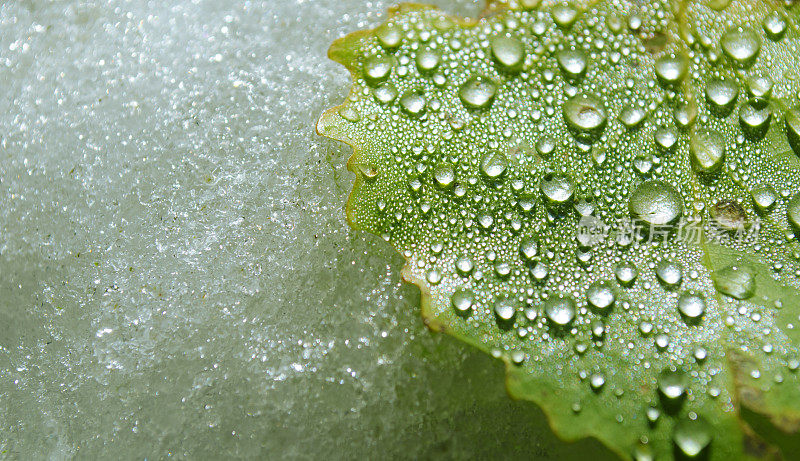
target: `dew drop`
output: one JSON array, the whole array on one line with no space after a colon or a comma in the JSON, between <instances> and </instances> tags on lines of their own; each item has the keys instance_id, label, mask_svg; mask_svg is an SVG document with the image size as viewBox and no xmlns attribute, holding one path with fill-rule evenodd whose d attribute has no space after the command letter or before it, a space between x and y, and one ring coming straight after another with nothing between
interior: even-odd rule
<instances>
[{"instance_id":1,"label":"dew drop","mask_svg":"<svg viewBox=\"0 0 800 461\"><path fill-rule=\"evenodd\" d=\"M583 51L574 49L570 49L559 51L556 55L556 59L561 70L565 77L572 80L576 80L582 78L585 74L587 70L588 64L587 56Z\"/></svg>"},{"instance_id":2,"label":"dew drop","mask_svg":"<svg viewBox=\"0 0 800 461\"><path fill-rule=\"evenodd\" d=\"M553 20L561 29L569 29L577 19L578 11L572 4L567 3L557 5L552 8L551 13Z\"/></svg>"},{"instance_id":3,"label":"dew drop","mask_svg":"<svg viewBox=\"0 0 800 461\"><path fill-rule=\"evenodd\" d=\"M762 27L769 38L774 41L780 40L785 34L787 27L786 21L780 13L775 11L766 16L762 23Z\"/></svg>"},{"instance_id":4,"label":"dew drop","mask_svg":"<svg viewBox=\"0 0 800 461\"><path fill-rule=\"evenodd\" d=\"M717 171L722 166L726 152L725 141L722 134L714 130L702 129L695 132L691 139L689 148L692 165L695 171L704 174L711 174Z\"/></svg>"},{"instance_id":5,"label":"dew drop","mask_svg":"<svg viewBox=\"0 0 800 461\"><path fill-rule=\"evenodd\" d=\"M451 298L451 304L459 314L463 314L468 313L471 309L473 305L474 301L474 296L471 290L462 288L458 288L454 293Z\"/></svg>"},{"instance_id":6,"label":"dew drop","mask_svg":"<svg viewBox=\"0 0 800 461\"><path fill-rule=\"evenodd\" d=\"M800 156L800 106L795 106L787 111L785 116L786 122L786 127L789 143L796 155Z\"/></svg>"},{"instance_id":7,"label":"dew drop","mask_svg":"<svg viewBox=\"0 0 800 461\"><path fill-rule=\"evenodd\" d=\"M756 282L754 274L748 268L735 266L728 266L715 272L712 276L715 287L719 292L731 297L742 300L752 297L755 292L756 286Z\"/></svg>"},{"instance_id":8,"label":"dew drop","mask_svg":"<svg viewBox=\"0 0 800 461\"><path fill-rule=\"evenodd\" d=\"M575 132L581 140L592 140L597 138L605 128L607 120L607 116L601 100L594 96L583 94L574 96L563 104L563 112L564 118L569 128Z\"/></svg>"},{"instance_id":9,"label":"dew drop","mask_svg":"<svg viewBox=\"0 0 800 461\"><path fill-rule=\"evenodd\" d=\"M363 69L365 79L370 85L374 86L385 81L391 74L395 62L393 57L388 56L372 56L365 61Z\"/></svg>"},{"instance_id":10,"label":"dew drop","mask_svg":"<svg viewBox=\"0 0 800 461\"><path fill-rule=\"evenodd\" d=\"M472 273L474 266L470 258L464 257L460 257L462 258L457 259L455 263L456 270L463 276L466 276Z\"/></svg>"},{"instance_id":11,"label":"dew drop","mask_svg":"<svg viewBox=\"0 0 800 461\"><path fill-rule=\"evenodd\" d=\"M631 195L629 201L629 209L633 218L644 222L652 226L658 226L674 224L683 213L683 205L681 196L672 186L664 182L656 180L642 182Z\"/></svg>"},{"instance_id":12,"label":"dew drop","mask_svg":"<svg viewBox=\"0 0 800 461\"><path fill-rule=\"evenodd\" d=\"M688 58L682 54L674 54L672 55L667 55L657 59L655 63L655 70L658 80L665 86L675 86L683 80L688 72L689 65Z\"/></svg>"},{"instance_id":13,"label":"dew drop","mask_svg":"<svg viewBox=\"0 0 800 461\"><path fill-rule=\"evenodd\" d=\"M379 85L373 89L373 95L378 102L385 105L392 103L396 99L398 95L398 91L394 85L390 83L384 83Z\"/></svg>"},{"instance_id":14,"label":"dew drop","mask_svg":"<svg viewBox=\"0 0 800 461\"><path fill-rule=\"evenodd\" d=\"M675 427L673 434L673 441L680 451L685 455L691 458L699 456L712 441L712 434L710 426L701 416L696 419L681 418Z\"/></svg>"},{"instance_id":15,"label":"dew drop","mask_svg":"<svg viewBox=\"0 0 800 461\"><path fill-rule=\"evenodd\" d=\"M748 102L743 104L740 109L739 116L740 125L745 135L752 140L759 140L765 136L769 128L772 115L772 111L768 105L764 105L763 107L759 107L752 103Z\"/></svg>"},{"instance_id":16,"label":"dew drop","mask_svg":"<svg viewBox=\"0 0 800 461\"><path fill-rule=\"evenodd\" d=\"M544 177L540 183L540 190L550 203L558 205L565 203L573 197L574 193L574 187L572 182L566 175L552 174Z\"/></svg>"},{"instance_id":17,"label":"dew drop","mask_svg":"<svg viewBox=\"0 0 800 461\"><path fill-rule=\"evenodd\" d=\"M632 106L628 106L623 109L619 115L619 119L623 124L626 128L630 129L638 127L642 122L646 115L646 111L640 108Z\"/></svg>"},{"instance_id":18,"label":"dew drop","mask_svg":"<svg viewBox=\"0 0 800 461\"><path fill-rule=\"evenodd\" d=\"M506 171L508 164L508 159L502 152L491 150L486 152L485 152L481 160L481 172L490 179L496 179L503 175Z\"/></svg>"},{"instance_id":19,"label":"dew drop","mask_svg":"<svg viewBox=\"0 0 800 461\"><path fill-rule=\"evenodd\" d=\"M684 396L688 383L688 376L683 372L669 368L665 368L660 374L658 378L658 389L664 397L670 400L675 400Z\"/></svg>"},{"instance_id":20,"label":"dew drop","mask_svg":"<svg viewBox=\"0 0 800 461\"><path fill-rule=\"evenodd\" d=\"M706 98L713 113L718 116L723 117L728 115L733 108L738 98L739 92L739 87L733 82L729 80L722 80L716 79L708 82L705 93Z\"/></svg>"},{"instance_id":21,"label":"dew drop","mask_svg":"<svg viewBox=\"0 0 800 461\"><path fill-rule=\"evenodd\" d=\"M455 179L454 171L452 165L444 163L446 164L440 164L435 167L433 171L434 178L438 186L442 188L446 188L452 185Z\"/></svg>"},{"instance_id":22,"label":"dew drop","mask_svg":"<svg viewBox=\"0 0 800 461\"><path fill-rule=\"evenodd\" d=\"M600 311L604 311L611 307L614 304L616 297L613 287L610 283L603 281L598 281L590 285L586 293L587 300L589 304Z\"/></svg>"},{"instance_id":23,"label":"dew drop","mask_svg":"<svg viewBox=\"0 0 800 461\"><path fill-rule=\"evenodd\" d=\"M503 70L510 72L516 72L520 70L525 60L525 51L523 43L519 40L515 38L504 36L496 36L491 39L490 44L493 57Z\"/></svg>"},{"instance_id":24,"label":"dew drop","mask_svg":"<svg viewBox=\"0 0 800 461\"><path fill-rule=\"evenodd\" d=\"M622 262L616 266L615 271L615 276L617 280L621 285L625 286L629 286L634 283L634 282L638 276L638 270L635 265L629 262Z\"/></svg>"},{"instance_id":25,"label":"dew drop","mask_svg":"<svg viewBox=\"0 0 800 461\"><path fill-rule=\"evenodd\" d=\"M491 105L495 96L497 90L497 86L489 77L477 76L469 79L459 88L459 96L463 104L467 107L473 109L485 109Z\"/></svg>"},{"instance_id":26,"label":"dew drop","mask_svg":"<svg viewBox=\"0 0 800 461\"><path fill-rule=\"evenodd\" d=\"M418 53L415 60L417 67L420 72L424 74L432 72L439 66L441 59L441 55L436 51L429 49L425 49Z\"/></svg>"},{"instance_id":27,"label":"dew drop","mask_svg":"<svg viewBox=\"0 0 800 461\"><path fill-rule=\"evenodd\" d=\"M399 102L405 113L412 117L420 117L427 111L427 101L422 90L410 90L401 97Z\"/></svg>"},{"instance_id":28,"label":"dew drop","mask_svg":"<svg viewBox=\"0 0 800 461\"><path fill-rule=\"evenodd\" d=\"M388 24L383 24L373 31L375 36L383 47L390 50L398 47L402 40L402 31L396 26Z\"/></svg>"},{"instance_id":29,"label":"dew drop","mask_svg":"<svg viewBox=\"0 0 800 461\"><path fill-rule=\"evenodd\" d=\"M790 224L795 231L800 231L800 193L796 193L787 203L787 217Z\"/></svg>"},{"instance_id":30,"label":"dew drop","mask_svg":"<svg viewBox=\"0 0 800 461\"><path fill-rule=\"evenodd\" d=\"M537 240L532 237L529 237L522 240L520 244L520 253L524 260L528 261L532 261L534 257L538 254L538 244Z\"/></svg>"},{"instance_id":31,"label":"dew drop","mask_svg":"<svg viewBox=\"0 0 800 461\"><path fill-rule=\"evenodd\" d=\"M759 37L752 29L744 27L730 28L720 39L720 44L723 51L728 57L740 66L747 66L751 65L757 56L761 47L761 43Z\"/></svg>"},{"instance_id":32,"label":"dew drop","mask_svg":"<svg viewBox=\"0 0 800 461\"><path fill-rule=\"evenodd\" d=\"M751 191L751 196L754 203L759 210L763 212L771 209L779 198L773 186L769 185L763 185L757 187Z\"/></svg>"},{"instance_id":33,"label":"dew drop","mask_svg":"<svg viewBox=\"0 0 800 461\"><path fill-rule=\"evenodd\" d=\"M681 295L678 299L678 310L684 318L691 321L695 321L699 319L704 315L706 308L706 302L704 298L701 294L693 292L688 292Z\"/></svg>"},{"instance_id":34,"label":"dew drop","mask_svg":"<svg viewBox=\"0 0 800 461\"><path fill-rule=\"evenodd\" d=\"M570 323L575 318L576 308L574 300L568 295L560 294L546 300L544 306L545 314L550 321L560 326L564 326Z\"/></svg>"},{"instance_id":35,"label":"dew drop","mask_svg":"<svg viewBox=\"0 0 800 461\"><path fill-rule=\"evenodd\" d=\"M494 303L494 311L496 316L502 321L506 322L510 321L515 317L516 313L516 309L513 302L507 298L501 298Z\"/></svg>"},{"instance_id":36,"label":"dew drop","mask_svg":"<svg viewBox=\"0 0 800 461\"><path fill-rule=\"evenodd\" d=\"M680 264L674 261L662 260L656 265L655 272L658 279L662 284L668 287L675 287L681 284L683 274L683 270Z\"/></svg>"}]
</instances>

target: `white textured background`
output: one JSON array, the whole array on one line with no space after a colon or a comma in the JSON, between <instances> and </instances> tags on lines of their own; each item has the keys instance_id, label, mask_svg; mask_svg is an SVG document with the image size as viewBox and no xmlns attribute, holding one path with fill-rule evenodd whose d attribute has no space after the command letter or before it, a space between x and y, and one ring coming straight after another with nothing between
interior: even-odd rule
<instances>
[{"instance_id":1,"label":"white textured background","mask_svg":"<svg viewBox=\"0 0 800 461\"><path fill-rule=\"evenodd\" d=\"M343 168L349 149L313 134L319 113L344 99L350 82L345 70L325 58L328 44L346 32L376 25L391 2L354 0L176 1L113 0L75 1L0 1L0 459L77 458L251 457L307 459L446 457L563 459L598 450L595 444L566 445L555 440L537 408L505 397L501 365L448 338L429 334L418 317L418 290L399 283L400 258L377 238L349 230L341 212L353 177ZM475 15L480 5L474 0L436 0L450 12Z\"/></svg>"}]
</instances>

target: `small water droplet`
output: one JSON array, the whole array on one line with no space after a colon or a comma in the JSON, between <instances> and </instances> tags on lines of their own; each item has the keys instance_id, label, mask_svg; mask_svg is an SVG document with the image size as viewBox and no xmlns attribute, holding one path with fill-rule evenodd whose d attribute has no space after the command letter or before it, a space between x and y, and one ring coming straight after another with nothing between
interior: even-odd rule
<instances>
[{"instance_id":1,"label":"small water droplet","mask_svg":"<svg viewBox=\"0 0 800 461\"><path fill-rule=\"evenodd\" d=\"M466 276L472 273L474 266L470 258L464 257L460 257L462 258L457 259L455 263L456 270L463 276Z\"/></svg>"},{"instance_id":2,"label":"small water droplet","mask_svg":"<svg viewBox=\"0 0 800 461\"><path fill-rule=\"evenodd\" d=\"M394 85L390 83L384 83L373 89L373 95L378 102L382 104L390 104L396 99L398 95L398 91Z\"/></svg>"},{"instance_id":3,"label":"small water droplet","mask_svg":"<svg viewBox=\"0 0 800 461\"><path fill-rule=\"evenodd\" d=\"M773 186L769 185L763 185L757 187L750 192L754 203L762 212L770 210L774 205L778 199L778 195Z\"/></svg>"},{"instance_id":4,"label":"small water droplet","mask_svg":"<svg viewBox=\"0 0 800 461\"><path fill-rule=\"evenodd\" d=\"M769 38L774 41L780 40L785 34L787 27L787 23L783 16L778 11L774 11L765 17L762 23L762 27Z\"/></svg>"},{"instance_id":5,"label":"small water droplet","mask_svg":"<svg viewBox=\"0 0 800 461\"><path fill-rule=\"evenodd\" d=\"M419 71L424 74L431 73L439 66L441 59L440 53L434 50L426 49L419 52L416 57L416 64Z\"/></svg>"},{"instance_id":6,"label":"small water droplet","mask_svg":"<svg viewBox=\"0 0 800 461\"><path fill-rule=\"evenodd\" d=\"M393 69L395 62L394 58L389 56L372 56L365 61L363 67L364 77L368 84L374 86L388 79Z\"/></svg>"},{"instance_id":7,"label":"small water droplet","mask_svg":"<svg viewBox=\"0 0 800 461\"><path fill-rule=\"evenodd\" d=\"M796 193L787 203L787 217L790 224L794 229L796 231L800 231L800 193Z\"/></svg>"},{"instance_id":8,"label":"small water droplet","mask_svg":"<svg viewBox=\"0 0 800 461\"><path fill-rule=\"evenodd\" d=\"M623 124L626 128L630 129L638 127L642 122L646 115L646 111L641 108L633 106L628 106L623 109L619 115L619 119Z\"/></svg>"},{"instance_id":9,"label":"small water droplet","mask_svg":"<svg viewBox=\"0 0 800 461\"><path fill-rule=\"evenodd\" d=\"M760 106L750 102L742 104L739 114L740 124L745 135L752 140L760 140L765 136L769 128L772 115L771 109L769 105Z\"/></svg>"},{"instance_id":10,"label":"small water droplet","mask_svg":"<svg viewBox=\"0 0 800 461\"><path fill-rule=\"evenodd\" d=\"M433 170L434 178L438 186L442 188L446 188L452 185L455 179L454 169L451 164L438 164Z\"/></svg>"},{"instance_id":11,"label":"small water droplet","mask_svg":"<svg viewBox=\"0 0 800 461\"><path fill-rule=\"evenodd\" d=\"M716 289L720 292L728 296L741 300L751 298L755 292L756 286L756 280L752 271L746 267L732 266L728 266L715 272L712 276Z\"/></svg>"},{"instance_id":12,"label":"small water droplet","mask_svg":"<svg viewBox=\"0 0 800 461\"><path fill-rule=\"evenodd\" d=\"M375 29L374 34L375 36L383 47L390 50L397 48L400 44L402 40L402 32L400 28L387 23L382 25Z\"/></svg>"},{"instance_id":13,"label":"small water droplet","mask_svg":"<svg viewBox=\"0 0 800 461\"><path fill-rule=\"evenodd\" d=\"M532 237L529 237L522 240L520 244L520 253L525 261L532 261L534 257L538 254L538 243L536 239Z\"/></svg>"},{"instance_id":14,"label":"small water droplet","mask_svg":"<svg viewBox=\"0 0 800 461\"><path fill-rule=\"evenodd\" d=\"M675 400L684 396L688 383L688 378L686 373L670 368L665 368L660 374L658 378L658 388L663 396L670 400Z\"/></svg>"},{"instance_id":15,"label":"small water droplet","mask_svg":"<svg viewBox=\"0 0 800 461\"><path fill-rule=\"evenodd\" d=\"M494 311L497 317L502 321L506 322L510 321L515 317L516 313L516 308L512 300L505 298L501 298L494 303Z\"/></svg>"},{"instance_id":16,"label":"small water droplet","mask_svg":"<svg viewBox=\"0 0 800 461\"><path fill-rule=\"evenodd\" d=\"M410 90L403 95L400 99L400 104L406 114L412 117L420 117L427 111L427 101L422 90Z\"/></svg>"},{"instance_id":17,"label":"small water droplet","mask_svg":"<svg viewBox=\"0 0 800 461\"><path fill-rule=\"evenodd\" d=\"M615 271L615 276L617 280L621 285L625 286L629 286L634 283L634 282L638 276L638 270L635 265L629 262L622 262L616 266Z\"/></svg>"},{"instance_id":18,"label":"small water droplet","mask_svg":"<svg viewBox=\"0 0 800 461\"><path fill-rule=\"evenodd\" d=\"M794 152L800 157L800 106L795 106L787 111L785 115L787 136L790 144Z\"/></svg>"},{"instance_id":19,"label":"small water droplet","mask_svg":"<svg viewBox=\"0 0 800 461\"><path fill-rule=\"evenodd\" d=\"M572 5L568 3L562 3L554 6L551 11L551 14L554 21L560 28L565 29L570 28L577 18L578 14L578 10Z\"/></svg>"},{"instance_id":20,"label":"small water droplet","mask_svg":"<svg viewBox=\"0 0 800 461\"><path fill-rule=\"evenodd\" d=\"M720 117L725 117L731 112L738 98L739 92L739 86L730 80L724 80L716 79L708 82L706 88L706 98L713 113Z\"/></svg>"}]
</instances>

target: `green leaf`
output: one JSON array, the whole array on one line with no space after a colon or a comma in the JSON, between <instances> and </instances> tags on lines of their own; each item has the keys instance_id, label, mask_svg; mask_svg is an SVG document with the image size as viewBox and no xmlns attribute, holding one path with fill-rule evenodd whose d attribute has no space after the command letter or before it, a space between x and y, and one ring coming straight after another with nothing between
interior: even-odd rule
<instances>
[{"instance_id":1,"label":"green leaf","mask_svg":"<svg viewBox=\"0 0 800 461\"><path fill-rule=\"evenodd\" d=\"M421 287L423 321L506 362L509 394L541 405L556 433L567 440L594 436L625 459L767 459L793 456L800 432L800 280L800 113L797 109L800 38L798 8L772 0L540 2L536 0L495 0L478 20L455 19L432 7L403 3L378 29L354 33L334 43L329 56L349 68L354 80L348 101L322 115L317 132L354 147L348 166L357 176L346 210L351 226L383 237L405 257L404 279Z\"/></svg>"}]
</instances>

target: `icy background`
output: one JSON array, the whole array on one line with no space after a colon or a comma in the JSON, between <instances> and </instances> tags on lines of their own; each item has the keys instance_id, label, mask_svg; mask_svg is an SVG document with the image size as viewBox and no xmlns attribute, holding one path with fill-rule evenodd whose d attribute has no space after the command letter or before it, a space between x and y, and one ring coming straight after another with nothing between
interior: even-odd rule
<instances>
[{"instance_id":1,"label":"icy background","mask_svg":"<svg viewBox=\"0 0 800 461\"><path fill-rule=\"evenodd\" d=\"M538 409L505 396L500 364L448 338L427 332L418 316L418 290L399 282L400 258L378 238L349 230L341 211L353 177L344 169L348 148L315 135L313 127L322 110L343 100L350 84L345 70L325 58L328 44L346 32L376 25L392 2L353 0L178 1L112 0L82 1L8 0L0 8L0 459L109 458L131 459L252 457L296 459L343 458L476 458L575 459L587 451L600 458L596 443L564 444L555 439ZM453 13L474 15L480 9L476 0L434 1Z\"/></svg>"}]
</instances>

